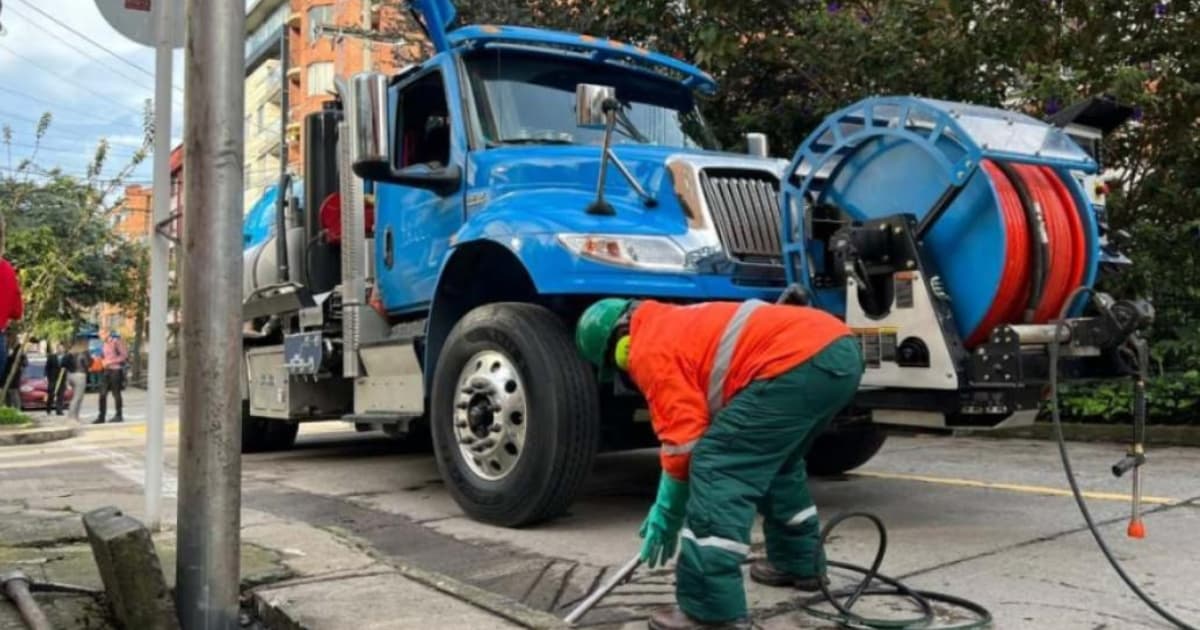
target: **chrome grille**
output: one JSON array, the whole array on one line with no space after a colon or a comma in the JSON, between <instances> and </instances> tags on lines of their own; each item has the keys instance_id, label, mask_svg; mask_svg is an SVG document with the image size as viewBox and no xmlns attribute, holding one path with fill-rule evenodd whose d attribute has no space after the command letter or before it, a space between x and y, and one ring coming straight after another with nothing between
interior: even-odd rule
<instances>
[{"instance_id":1,"label":"chrome grille","mask_svg":"<svg viewBox=\"0 0 1200 630\"><path fill-rule=\"evenodd\" d=\"M781 263L780 215L778 198L780 182L769 173L751 170L721 169L703 169L700 176L703 192L722 245L731 257L742 262Z\"/></svg>"}]
</instances>

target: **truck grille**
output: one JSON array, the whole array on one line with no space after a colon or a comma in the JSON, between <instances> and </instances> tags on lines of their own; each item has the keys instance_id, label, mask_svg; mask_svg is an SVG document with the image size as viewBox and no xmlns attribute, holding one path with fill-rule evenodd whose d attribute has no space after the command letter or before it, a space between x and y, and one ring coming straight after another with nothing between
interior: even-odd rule
<instances>
[{"instance_id":1,"label":"truck grille","mask_svg":"<svg viewBox=\"0 0 1200 630\"><path fill-rule=\"evenodd\" d=\"M703 169L700 176L703 192L722 245L731 257L742 262L773 263L778 264L782 262L780 231L779 182L772 174L753 170Z\"/></svg>"}]
</instances>

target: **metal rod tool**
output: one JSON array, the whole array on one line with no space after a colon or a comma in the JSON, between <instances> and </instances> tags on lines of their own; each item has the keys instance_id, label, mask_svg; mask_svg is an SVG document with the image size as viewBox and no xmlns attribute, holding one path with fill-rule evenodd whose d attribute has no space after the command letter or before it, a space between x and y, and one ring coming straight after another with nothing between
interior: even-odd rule
<instances>
[{"instance_id":1,"label":"metal rod tool","mask_svg":"<svg viewBox=\"0 0 1200 630\"><path fill-rule=\"evenodd\" d=\"M629 579L642 562L639 554L637 554L618 570L612 577L586 597L583 601L566 616L564 620L569 624L574 624L602 599L618 586Z\"/></svg>"},{"instance_id":2,"label":"metal rod tool","mask_svg":"<svg viewBox=\"0 0 1200 630\"><path fill-rule=\"evenodd\" d=\"M31 594L31 581L22 571L12 571L0 575L0 583L3 587L4 594L13 602L26 626L31 630L52 630L51 624Z\"/></svg>"}]
</instances>

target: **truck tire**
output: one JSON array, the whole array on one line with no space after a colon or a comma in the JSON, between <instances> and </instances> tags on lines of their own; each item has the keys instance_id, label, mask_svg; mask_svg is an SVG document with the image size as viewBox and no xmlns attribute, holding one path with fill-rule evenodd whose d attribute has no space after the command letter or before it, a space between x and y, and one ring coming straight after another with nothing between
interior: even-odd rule
<instances>
[{"instance_id":1,"label":"truck tire","mask_svg":"<svg viewBox=\"0 0 1200 630\"><path fill-rule=\"evenodd\" d=\"M478 521L509 527L528 525L563 514L574 499L590 470L599 442L598 394L591 368L576 353L571 333L557 316L541 306L518 303L496 303L475 308L457 323L448 336L437 363L431 395L431 434L440 473L454 499L467 514Z\"/></svg>"},{"instance_id":2,"label":"truck tire","mask_svg":"<svg viewBox=\"0 0 1200 630\"><path fill-rule=\"evenodd\" d=\"M841 474L865 464L880 450L886 439L887 434L883 427L867 422L856 422L842 425L832 425L825 432L818 436L806 458L808 474L815 476L827 476Z\"/></svg>"},{"instance_id":3,"label":"truck tire","mask_svg":"<svg viewBox=\"0 0 1200 630\"><path fill-rule=\"evenodd\" d=\"M293 446L297 436L299 426L298 422L292 422L262 418L250 415L248 401L244 401L242 411L242 423L241 427L242 439L241 453L253 453L285 450Z\"/></svg>"}]
</instances>

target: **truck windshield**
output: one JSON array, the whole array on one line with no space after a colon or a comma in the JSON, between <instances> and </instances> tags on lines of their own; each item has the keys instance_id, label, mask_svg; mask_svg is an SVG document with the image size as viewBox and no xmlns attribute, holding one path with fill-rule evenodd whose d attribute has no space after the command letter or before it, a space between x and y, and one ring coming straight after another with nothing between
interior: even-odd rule
<instances>
[{"instance_id":1,"label":"truck windshield","mask_svg":"<svg viewBox=\"0 0 1200 630\"><path fill-rule=\"evenodd\" d=\"M666 78L648 76L627 68L580 59L509 50L488 50L468 57L465 61L485 139L490 146L509 144L602 144L604 130L577 128L574 109L576 84L591 83L613 86L623 106L614 129L613 144L645 144L675 147L715 149L716 144L696 108L692 93L683 85Z\"/></svg>"}]
</instances>

